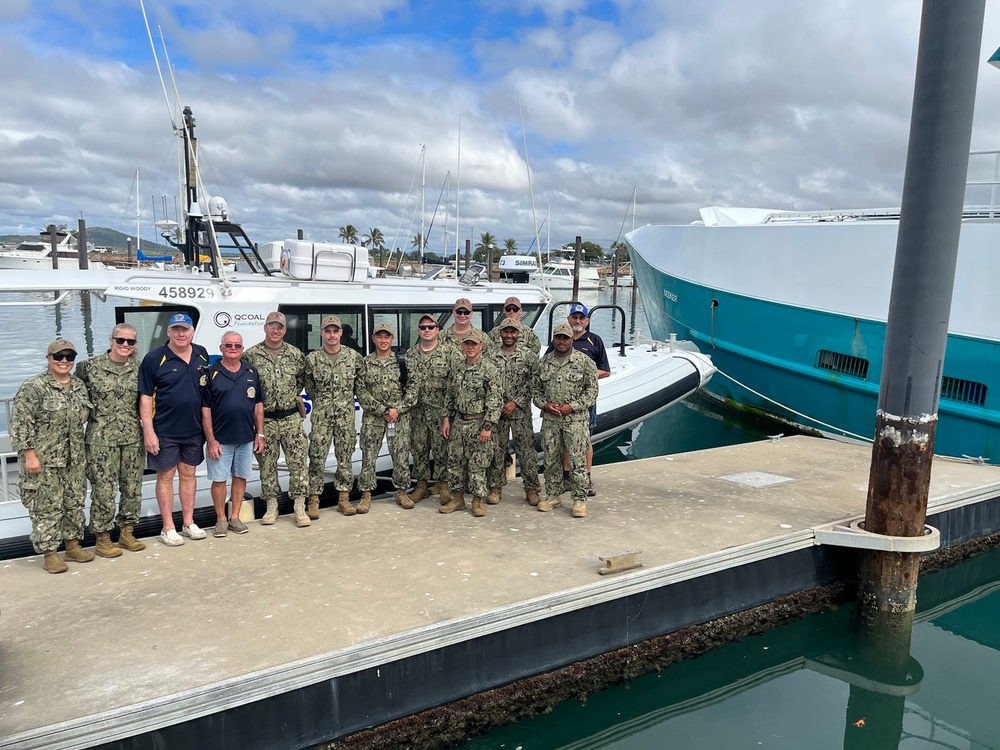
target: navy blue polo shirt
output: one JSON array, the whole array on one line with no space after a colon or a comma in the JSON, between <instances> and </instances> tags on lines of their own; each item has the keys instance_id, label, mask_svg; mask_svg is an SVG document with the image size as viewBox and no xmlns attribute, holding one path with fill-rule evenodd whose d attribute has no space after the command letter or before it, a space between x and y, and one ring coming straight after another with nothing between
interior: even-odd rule
<instances>
[{"instance_id":1,"label":"navy blue polo shirt","mask_svg":"<svg viewBox=\"0 0 1000 750\"><path fill-rule=\"evenodd\" d=\"M254 411L257 404L263 401L259 377L256 369L242 362L239 370L231 373L219 359L211 368L207 385L202 388L202 405L210 409L212 414L212 430L215 438L220 444L229 445L249 443L253 441L256 433L256 426L254 422Z\"/></svg>"},{"instance_id":2,"label":"navy blue polo shirt","mask_svg":"<svg viewBox=\"0 0 1000 750\"><path fill-rule=\"evenodd\" d=\"M610 365L605 346L601 337L587 330L579 339L574 339L573 344L574 349L584 354L594 362L598 370L610 372ZM551 352L553 349L551 342L545 353Z\"/></svg>"},{"instance_id":3,"label":"navy blue polo shirt","mask_svg":"<svg viewBox=\"0 0 1000 750\"><path fill-rule=\"evenodd\" d=\"M186 362L178 356L166 345L151 350L143 359L139 369L138 385L140 394L153 397L153 426L157 436L175 439L187 439L202 436L201 417L201 386L208 383L209 357L206 348L193 343L190 361Z\"/></svg>"}]
</instances>

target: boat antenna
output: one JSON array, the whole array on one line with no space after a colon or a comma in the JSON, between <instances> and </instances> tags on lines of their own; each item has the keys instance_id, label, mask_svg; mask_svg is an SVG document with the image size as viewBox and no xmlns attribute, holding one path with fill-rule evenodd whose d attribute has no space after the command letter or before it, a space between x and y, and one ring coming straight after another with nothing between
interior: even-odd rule
<instances>
[{"instance_id":1,"label":"boat antenna","mask_svg":"<svg viewBox=\"0 0 1000 750\"><path fill-rule=\"evenodd\" d=\"M526 135L519 93L516 89L516 94L521 127L530 199L535 239L535 243L537 251L539 269L542 269L542 264L540 248L539 233L532 185L530 165L528 155ZM540 274L543 289L546 289L544 274Z\"/></svg>"},{"instance_id":2,"label":"boat antenna","mask_svg":"<svg viewBox=\"0 0 1000 750\"><path fill-rule=\"evenodd\" d=\"M458 276L459 266L460 242L460 184L461 162L461 115L458 116L458 142L457 157L456 180L456 211L455 234L455 266L456 276Z\"/></svg>"},{"instance_id":3,"label":"boat antenna","mask_svg":"<svg viewBox=\"0 0 1000 750\"><path fill-rule=\"evenodd\" d=\"M161 68L152 37L147 15L143 0L139 0L139 2L154 60L168 112L173 127L176 131L177 125L174 116L174 112L170 103ZM161 42L162 40L162 31L161 33Z\"/></svg>"}]
</instances>

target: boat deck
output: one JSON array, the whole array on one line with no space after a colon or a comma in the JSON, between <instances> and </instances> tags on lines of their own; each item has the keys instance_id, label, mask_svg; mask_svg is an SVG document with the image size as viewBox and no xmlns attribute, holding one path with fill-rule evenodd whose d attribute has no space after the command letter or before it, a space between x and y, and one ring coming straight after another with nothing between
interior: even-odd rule
<instances>
[{"instance_id":1,"label":"boat deck","mask_svg":"<svg viewBox=\"0 0 1000 750\"><path fill-rule=\"evenodd\" d=\"M310 528L300 529L285 515L271 528L252 523L250 533L167 548L148 538L146 551L70 566L69 574L44 574L39 556L0 562L0 748L87 748L133 737L127 747L200 746L248 748L274 746L276 731L284 748L303 747L617 647L622 639L573 625L576 616L596 617L623 602L632 619L610 610L610 619L626 621L632 642L774 598L776 585L726 587L739 596L713 594L712 575L734 576L765 560L786 571L797 554L818 555L812 529L863 514L871 448L798 437L594 467L598 496L590 500L588 519L571 519L567 505L545 515L526 505L516 479L482 520L465 513L440 515L435 497L406 512L387 499L376 501L369 515L346 518L326 507ZM978 507L978 534L1000 495L1000 468L941 459L934 462L929 515ZM641 569L602 577L600 556L640 549ZM697 582L702 601L680 609L659 593ZM941 535L947 545L968 534L951 522ZM657 616L657 597L672 608L670 617ZM781 585L804 588L816 582L804 579ZM642 619L636 598L649 609Z\"/></svg>"}]
</instances>

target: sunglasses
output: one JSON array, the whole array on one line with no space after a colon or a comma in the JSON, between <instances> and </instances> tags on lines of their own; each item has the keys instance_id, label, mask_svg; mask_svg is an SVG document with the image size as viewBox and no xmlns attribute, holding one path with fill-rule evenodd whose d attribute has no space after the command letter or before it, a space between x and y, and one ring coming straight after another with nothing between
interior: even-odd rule
<instances>
[{"instance_id":1,"label":"sunglasses","mask_svg":"<svg viewBox=\"0 0 1000 750\"><path fill-rule=\"evenodd\" d=\"M435 324L422 324L417 326L419 330L424 331L434 330L439 327Z\"/></svg>"},{"instance_id":2,"label":"sunglasses","mask_svg":"<svg viewBox=\"0 0 1000 750\"><path fill-rule=\"evenodd\" d=\"M75 352L69 353L54 353L49 355L53 361L60 362L64 361L74 362L77 356Z\"/></svg>"},{"instance_id":3,"label":"sunglasses","mask_svg":"<svg viewBox=\"0 0 1000 750\"><path fill-rule=\"evenodd\" d=\"M511 305L504 308L506 312L516 312L520 310L522 308Z\"/></svg>"},{"instance_id":4,"label":"sunglasses","mask_svg":"<svg viewBox=\"0 0 1000 750\"><path fill-rule=\"evenodd\" d=\"M138 343L136 338L114 337L113 339L116 344L121 345L134 346Z\"/></svg>"},{"instance_id":5,"label":"sunglasses","mask_svg":"<svg viewBox=\"0 0 1000 750\"><path fill-rule=\"evenodd\" d=\"M242 349L244 344L228 342L222 344L222 347L228 349Z\"/></svg>"},{"instance_id":6,"label":"sunglasses","mask_svg":"<svg viewBox=\"0 0 1000 750\"><path fill-rule=\"evenodd\" d=\"M466 309L462 308L464 309L457 309L454 311L456 315L471 315L473 311Z\"/></svg>"}]
</instances>

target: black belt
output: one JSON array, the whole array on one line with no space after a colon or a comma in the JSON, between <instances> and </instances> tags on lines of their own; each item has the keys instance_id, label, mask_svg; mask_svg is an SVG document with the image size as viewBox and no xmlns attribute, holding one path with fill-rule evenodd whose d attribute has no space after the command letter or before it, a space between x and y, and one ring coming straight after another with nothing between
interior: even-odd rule
<instances>
[{"instance_id":1,"label":"black belt","mask_svg":"<svg viewBox=\"0 0 1000 750\"><path fill-rule=\"evenodd\" d=\"M265 411L264 414L265 419L282 419L292 415L298 413L298 407L292 407L294 408L271 411Z\"/></svg>"},{"instance_id":2,"label":"black belt","mask_svg":"<svg viewBox=\"0 0 1000 750\"><path fill-rule=\"evenodd\" d=\"M472 420L481 418L485 416L485 413L471 414L464 414L460 413L459 415L462 419L467 420Z\"/></svg>"}]
</instances>

